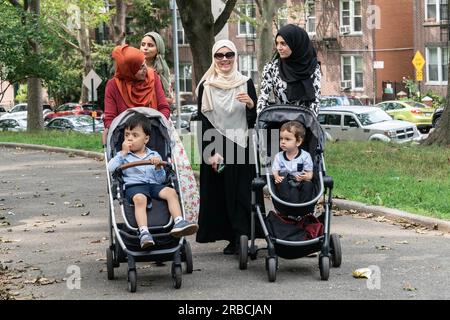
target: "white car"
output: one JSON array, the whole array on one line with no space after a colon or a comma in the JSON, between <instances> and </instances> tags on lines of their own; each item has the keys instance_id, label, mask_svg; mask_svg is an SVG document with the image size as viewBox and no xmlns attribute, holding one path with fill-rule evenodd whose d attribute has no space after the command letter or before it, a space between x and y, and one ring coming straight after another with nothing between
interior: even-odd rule
<instances>
[{"instance_id":1,"label":"white car","mask_svg":"<svg viewBox=\"0 0 450 320\"><path fill-rule=\"evenodd\" d=\"M12 119L27 119L27 103L20 103L16 105L10 110L7 113L0 116L0 119L7 119L5 118ZM49 105L44 104L43 107L43 118L44 116L44 119L46 114L51 112L51 109Z\"/></svg>"},{"instance_id":2,"label":"white car","mask_svg":"<svg viewBox=\"0 0 450 320\"><path fill-rule=\"evenodd\" d=\"M325 132L327 140L375 140L387 142L394 142L401 143L420 140L422 137L415 124L406 121L394 120L384 111L377 107L357 106L341 106L325 108L319 111L318 120Z\"/></svg>"},{"instance_id":3,"label":"white car","mask_svg":"<svg viewBox=\"0 0 450 320\"><path fill-rule=\"evenodd\" d=\"M2 119L0 119L0 131L25 131L27 128L27 121L22 119L6 118Z\"/></svg>"}]
</instances>

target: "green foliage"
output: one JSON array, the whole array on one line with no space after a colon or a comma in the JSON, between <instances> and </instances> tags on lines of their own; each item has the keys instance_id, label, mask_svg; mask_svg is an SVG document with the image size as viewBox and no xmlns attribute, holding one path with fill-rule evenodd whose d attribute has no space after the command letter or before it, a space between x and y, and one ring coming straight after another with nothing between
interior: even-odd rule
<instances>
[{"instance_id":1,"label":"green foliage","mask_svg":"<svg viewBox=\"0 0 450 320\"><path fill-rule=\"evenodd\" d=\"M57 73L55 69L51 67L51 61L56 58L55 51L44 50L45 48L52 47L57 47L61 44L56 37L49 32L49 28L43 19L13 6L7 0L0 0L0 62L2 66L2 79L15 83L31 76L38 77L44 79L50 79L56 77ZM39 44L40 52L36 54L32 52L30 44L31 40Z\"/></svg>"},{"instance_id":2,"label":"green foliage","mask_svg":"<svg viewBox=\"0 0 450 320\"><path fill-rule=\"evenodd\" d=\"M22 83L19 87L19 89L15 98L15 101L18 103L22 103L27 102L27 85L23 84Z\"/></svg>"},{"instance_id":3,"label":"green foliage","mask_svg":"<svg viewBox=\"0 0 450 320\"><path fill-rule=\"evenodd\" d=\"M158 31L168 26L171 21L171 11L169 7L169 0L156 0L152 1L144 0L133 0L133 7L129 13L133 18L129 25L132 34L127 36L127 42L136 47L139 48L141 39L145 33L152 31Z\"/></svg>"},{"instance_id":4,"label":"green foliage","mask_svg":"<svg viewBox=\"0 0 450 320\"><path fill-rule=\"evenodd\" d=\"M432 90L430 88L422 97L422 98L426 96L427 96L433 99L433 107L435 108L440 107L446 104L446 98L438 94Z\"/></svg>"},{"instance_id":5,"label":"green foliage","mask_svg":"<svg viewBox=\"0 0 450 320\"><path fill-rule=\"evenodd\" d=\"M327 143L325 155L328 172L334 179L335 185L333 192L336 196L369 204L381 205L423 215L433 216L439 218L450 219L450 168L447 161L450 157L450 149L434 146L388 144L379 142L371 142L342 141L335 143Z\"/></svg>"}]
</instances>

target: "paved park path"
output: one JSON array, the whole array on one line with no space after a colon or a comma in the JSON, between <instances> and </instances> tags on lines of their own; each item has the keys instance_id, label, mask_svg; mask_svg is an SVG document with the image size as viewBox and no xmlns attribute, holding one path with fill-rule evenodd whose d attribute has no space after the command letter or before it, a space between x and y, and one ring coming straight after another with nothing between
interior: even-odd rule
<instances>
[{"instance_id":1,"label":"paved park path","mask_svg":"<svg viewBox=\"0 0 450 320\"><path fill-rule=\"evenodd\" d=\"M197 244L194 238L190 237L194 260L194 274L183 274L182 289L173 290L170 274L170 265L138 264L138 290L133 295L127 291L125 264L115 270L116 280L108 281L106 275L105 250L108 245L106 180L104 162L70 155L33 150L0 148L0 298L11 297L19 299L210 299L224 300L229 299L450 299L450 235L409 225L397 225L379 218L368 218L365 213L337 212L332 221L332 232L340 234L343 248L343 262L341 268L331 269L329 281L320 281L317 257L294 260L280 260L276 283L268 283L263 257L249 263L248 270L239 271L236 257L224 256L221 252L226 243ZM369 266L379 269L381 278L378 288L365 280L352 278L352 270ZM80 288L76 288L73 270L80 270Z\"/></svg>"}]
</instances>

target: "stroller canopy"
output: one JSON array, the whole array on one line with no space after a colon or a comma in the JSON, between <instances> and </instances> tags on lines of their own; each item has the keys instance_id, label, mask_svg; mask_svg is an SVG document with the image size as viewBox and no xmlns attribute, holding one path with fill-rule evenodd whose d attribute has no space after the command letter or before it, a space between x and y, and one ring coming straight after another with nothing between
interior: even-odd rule
<instances>
[{"instance_id":1,"label":"stroller canopy","mask_svg":"<svg viewBox=\"0 0 450 320\"><path fill-rule=\"evenodd\" d=\"M113 120L109 129L107 137L107 153L108 157L112 157L116 151L120 150L123 139L123 131L125 122L128 118L136 113L144 114L151 121L152 129L152 135L153 137L155 132L158 136L156 140L151 137L152 149L159 152L164 160L165 160L170 152L170 148L176 143L172 138L173 136L172 132L173 128L163 114L154 109L146 107L136 107L134 108L130 108L123 112ZM164 148L164 146L168 146L168 148Z\"/></svg>"},{"instance_id":2,"label":"stroller canopy","mask_svg":"<svg viewBox=\"0 0 450 320\"><path fill-rule=\"evenodd\" d=\"M317 118L312 111L298 106L280 105L272 105L263 109L258 115L256 123L256 128L259 135L261 130L279 129L283 123L290 121L297 121L303 124L306 129L306 134L305 141L307 145L303 147L313 154L317 152L321 152L324 150L325 136L323 130L318 121Z\"/></svg>"}]
</instances>

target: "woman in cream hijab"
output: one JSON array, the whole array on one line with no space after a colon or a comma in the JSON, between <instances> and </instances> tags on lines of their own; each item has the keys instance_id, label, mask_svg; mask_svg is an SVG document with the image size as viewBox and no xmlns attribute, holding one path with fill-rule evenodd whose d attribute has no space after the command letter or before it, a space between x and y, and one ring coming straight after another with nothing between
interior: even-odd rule
<instances>
[{"instance_id":1,"label":"woman in cream hijab","mask_svg":"<svg viewBox=\"0 0 450 320\"><path fill-rule=\"evenodd\" d=\"M237 51L235 46L230 40L220 40L212 47L212 65L202 78L196 91L198 98L198 112L201 123L201 132L198 133L202 140L200 144L200 153L202 160L200 167L200 197L199 230L197 234L197 243L213 242L217 240L227 240L231 243L223 250L224 254L237 254L238 242L241 235L249 235L251 208L251 182L255 175L255 166L249 163L248 129L253 128L256 118L256 91L252 80L239 72L237 67Z\"/></svg>"}]
</instances>

